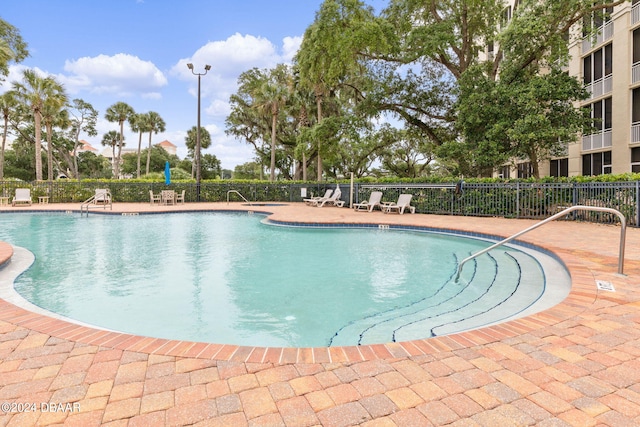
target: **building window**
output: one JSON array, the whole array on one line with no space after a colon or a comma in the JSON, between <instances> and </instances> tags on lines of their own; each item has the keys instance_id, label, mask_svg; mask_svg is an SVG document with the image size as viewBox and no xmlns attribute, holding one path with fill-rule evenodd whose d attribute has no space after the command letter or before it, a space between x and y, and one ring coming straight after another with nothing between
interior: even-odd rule
<instances>
[{"instance_id":1,"label":"building window","mask_svg":"<svg viewBox=\"0 0 640 427\"><path fill-rule=\"evenodd\" d=\"M589 84L611 75L613 71L612 68L613 48L611 43L595 51L583 58L583 79L585 84Z\"/></svg>"},{"instance_id":2,"label":"building window","mask_svg":"<svg viewBox=\"0 0 640 427\"><path fill-rule=\"evenodd\" d=\"M631 171L634 173L640 173L640 147L636 147L631 149Z\"/></svg>"},{"instance_id":3,"label":"building window","mask_svg":"<svg viewBox=\"0 0 640 427\"><path fill-rule=\"evenodd\" d=\"M505 28L508 24L510 21L512 17L512 11L511 6L509 6L504 9L503 9L501 17L501 28Z\"/></svg>"},{"instance_id":4,"label":"building window","mask_svg":"<svg viewBox=\"0 0 640 427\"><path fill-rule=\"evenodd\" d=\"M604 152L593 153L582 155L582 176L591 176L605 174L612 174L612 151L606 151Z\"/></svg>"},{"instance_id":5,"label":"building window","mask_svg":"<svg viewBox=\"0 0 640 427\"><path fill-rule=\"evenodd\" d=\"M550 171L549 175L553 177L569 177L568 170L568 158L564 158L562 159L555 159L550 161Z\"/></svg>"},{"instance_id":6,"label":"building window","mask_svg":"<svg viewBox=\"0 0 640 427\"><path fill-rule=\"evenodd\" d=\"M511 169L509 165L507 165L501 167L498 172L498 177L500 178L509 179L510 177L510 171Z\"/></svg>"},{"instance_id":7,"label":"building window","mask_svg":"<svg viewBox=\"0 0 640 427\"><path fill-rule=\"evenodd\" d=\"M640 28L639 28L633 31L633 47L632 56L633 54L632 63L635 64L639 62L640 62Z\"/></svg>"},{"instance_id":8,"label":"building window","mask_svg":"<svg viewBox=\"0 0 640 427\"><path fill-rule=\"evenodd\" d=\"M594 102L584 107L588 108L590 111L590 116L593 120L593 124L597 134L602 131L611 130L612 126L612 98L610 97Z\"/></svg>"},{"instance_id":9,"label":"building window","mask_svg":"<svg viewBox=\"0 0 640 427\"><path fill-rule=\"evenodd\" d=\"M584 17L583 22L583 37L588 35L588 29L597 29L601 27L606 23L611 21L611 15L613 12L613 7L610 6L603 9L597 10L593 12L589 15ZM595 3L602 4L602 0L600 0Z\"/></svg>"},{"instance_id":10,"label":"building window","mask_svg":"<svg viewBox=\"0 0 640 427\"><path fill-rule=\"evenodd\" d=\"M518 177L524 179L529 178L533 176L533 167L531 163L529 162L523 162L525 163L520 163L517 165Z\"/></svg>"}]
</instances>

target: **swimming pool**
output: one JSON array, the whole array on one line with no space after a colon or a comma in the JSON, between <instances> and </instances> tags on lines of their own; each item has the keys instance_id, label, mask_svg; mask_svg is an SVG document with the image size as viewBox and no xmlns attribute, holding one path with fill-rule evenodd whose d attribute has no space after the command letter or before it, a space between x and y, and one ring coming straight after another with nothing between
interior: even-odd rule
<instances>
[{"instance_id":1,"label":"swimming pool","mask_svg":"<svg viewBox=\"0 0 640 427\"><path fill-rule=\"evenodd\" d=\"M569 288L568 274L547 255L537 253L535 259L524 247L494 251L482 261L465 268L461 283L451 282L458 260L489 245L484 241L415 230L400 231L380 229L274 227L261 223L262 215L242 213L182 213L134 216L58 214L0 214L0 240L30 249L37 257L32 267L19 277L14 286L29 301L48 310L93 325L134 334L176 339L258 346L288 346L303 347L362 344L423 338L482 326L544 308L561 300ZM554 289L552 302L543 296L549 288Z\"/></svg>"}]
</instances>

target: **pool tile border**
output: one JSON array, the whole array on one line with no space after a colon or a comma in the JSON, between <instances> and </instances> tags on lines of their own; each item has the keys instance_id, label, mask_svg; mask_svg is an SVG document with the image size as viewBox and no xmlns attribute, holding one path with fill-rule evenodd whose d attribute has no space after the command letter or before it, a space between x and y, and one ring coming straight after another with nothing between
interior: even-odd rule
<instances>
[{"instance_id":1,"label":"pool tile border","mask_svg":"<svg viewBox=\"0 0 640 427\"><path fill-rule=\"evenodd\" d=\"M522 318L475 330L448 335L402 342L357 346L300 348L278 347L256 347L162 339L102 330L76 324L31 312L0 299L0 320L59 338L86 344L112 348L125 351L134 351L157 355L195 358L250 363L337 363L395 359L424 355L429 355L444 351L450 351L492 343L531 332L542 327L555 325L588 309L595 301L598 294L591 271L570 251L559 249L550 250L542 248L555 256L565 264L572 278L572 288L565 300L550 309ZM0 267L9 263L14 249L6 242L0 242ZM313 223L323 227L330 226L358 227L362 224ZM454 233L483 236L483 233L473 233L452 229ZM286 221L277 221L291 225L301 225L310 223ZM378 224L365 224L365 226L378 226ZM201 210L209 213L216 210ZM430 227L415 227L424 230ZM247 212L251 209L236 211ZM50 212L62 212L57 209ZM393 226L403 228L407 226Z\"/></svg>"}]
</instances>

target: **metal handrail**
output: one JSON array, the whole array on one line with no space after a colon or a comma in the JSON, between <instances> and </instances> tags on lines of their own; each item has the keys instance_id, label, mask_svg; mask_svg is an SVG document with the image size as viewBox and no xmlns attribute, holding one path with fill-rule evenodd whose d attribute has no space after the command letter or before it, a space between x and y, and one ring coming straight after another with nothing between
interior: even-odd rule
<instances>
[{"instance_id":1,"label":"metal handrail","mask_svg":"<svg viewBox=\"0 0 640 427\"><path fill-rule=\"evenodd\" d=\"M95 205L97 207L101 206L105 210L107 205L112 211L112 197L110 192L107 188L104 193L100 193L101 197L100 201L103 203L97 204L96 202L98 194L92 196L81 204L81 216L85 211L88 215L91 205Z\"/></svg>"},{"instance_id":2,"label":"metal handrail","mask_svg":"<svg viewBox=\"0 0 640 427\"><path fill-rule=\"evenodd\" d=\"M621 224L621 231L618 266L618 274L623 274L624 262L625 241L626 237L626 219L622 213L616 209L603 207L575 205L577 206L572 206L537 223L532 226L486 248L462 260L458 266L455 281L457 282L460 276L464 264L469 261L481 255L507 243L522 235L547 223L564 216L574 211L579 210L596 211L614 213L620 218Z\"/></svg>"},{"instance_id":3,"label":"metal handrail","mask_svg":"<svg viewBox=\"0 0 640 427\"><path fill-rule=\"evenodd\" d=\"M229 190L227 193L227 204L229 204L229 197L230 193L235 193L239 195L242 199L250 205L252 205L252 203L245 198L241 193L236 190Z\"/></svg>"}]
</instances>

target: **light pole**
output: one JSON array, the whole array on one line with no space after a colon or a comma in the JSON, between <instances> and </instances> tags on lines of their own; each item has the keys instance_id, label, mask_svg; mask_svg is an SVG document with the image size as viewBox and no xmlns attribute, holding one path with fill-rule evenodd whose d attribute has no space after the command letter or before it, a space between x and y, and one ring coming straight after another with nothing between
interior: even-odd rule
<instances>
[{"instance_id":1,"label":"light pole","mask_svg":"<svg viewBox=\"0 0 640 427\"><path fill-rule=\"evenodd\" d=\"M196 179L196 198L198 202L200 202L201 184L201 139L200 135L201 121L201 76L206 75L211 68L211 65L204 65L205 73L197 73L194 71L194 67L192 63L188 63L187 66L193 74L198 76L197 121L197 129L196 142L195 155Z\"/></svg>"}]
</instances>

